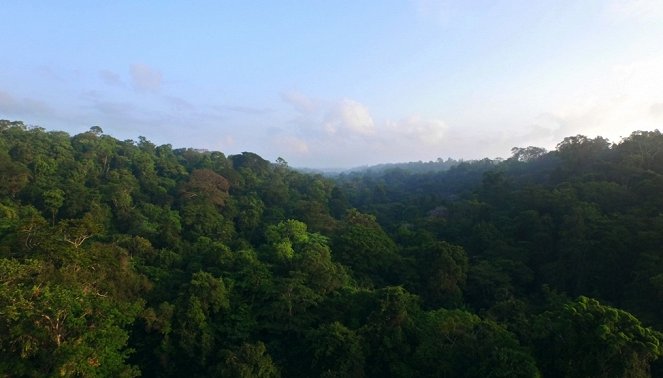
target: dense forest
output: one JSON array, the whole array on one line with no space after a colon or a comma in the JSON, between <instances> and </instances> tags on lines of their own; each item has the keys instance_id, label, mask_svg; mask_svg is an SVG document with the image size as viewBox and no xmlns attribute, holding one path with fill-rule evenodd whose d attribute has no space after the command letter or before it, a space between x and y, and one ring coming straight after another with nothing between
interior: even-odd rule
<instances>
[{"instance_id":1,"label":"dense forest","mask_svg":"<svg viewBox=\"0 0 663 378\"><path fill-rule=\"evenodd\" d=\"M514 148L508 160L416 162L346 173L330 177L296 171L282 158L273 163L249 152L236 155L155 145L145 138L119 141L96 127L75 136L13 121L0 121L0 377L159 377L634 377L663 376L663 135L659 131L635 132L615 145L600 137L568 136L551 152L536 147Z\"/></svg>"}]
</instances>

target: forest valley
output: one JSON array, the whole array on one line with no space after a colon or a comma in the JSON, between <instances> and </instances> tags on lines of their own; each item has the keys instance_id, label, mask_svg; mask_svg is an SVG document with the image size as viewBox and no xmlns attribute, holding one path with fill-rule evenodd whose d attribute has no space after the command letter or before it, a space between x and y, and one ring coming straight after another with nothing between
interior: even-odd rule
<instances>
[{"instance_id":1,"label":"forest valley","mask_svg":"<svg viewBox=\"0 0 663 378\"><path fill-rule=\"evenodd\" d=\"M663 377L663 134L638 130L614 145L602 137L568 136L550 153L538 147L515 148L506 160L413 163L327 176L298 172L281 159L274 163L248 152L236 155L155 145L146 139L119 141L96 127L75 136L5 120L0 121L0 377L209 377Z\"/></svg>"}]
</instances>

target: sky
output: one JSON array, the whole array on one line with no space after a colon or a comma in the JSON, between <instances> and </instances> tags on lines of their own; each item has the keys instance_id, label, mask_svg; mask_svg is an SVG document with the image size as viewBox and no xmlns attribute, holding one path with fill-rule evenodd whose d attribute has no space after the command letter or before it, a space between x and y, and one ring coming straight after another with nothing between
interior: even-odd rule
<instances>
[{"instance_id":1,"label":"sky","mask_svg":"<svg viewBox=\"0 0 663 378\"><path fill-rule=\"evenodd\" d=\"M4 0L0 25L0 119L19 120L51 130L62 130L74 135L96 126L119 140L146 138L154 143L221 151L228 155L250 150L273 162L280 156L292 166L315 168L345 168L390 162L509 157L512 147L540 146L551 150L567 135L603 136L616 143L636 130L655 130L663 123L663 0L485 0L452 0L164 1L54 1Z\"/></svg>"}]
</instances>

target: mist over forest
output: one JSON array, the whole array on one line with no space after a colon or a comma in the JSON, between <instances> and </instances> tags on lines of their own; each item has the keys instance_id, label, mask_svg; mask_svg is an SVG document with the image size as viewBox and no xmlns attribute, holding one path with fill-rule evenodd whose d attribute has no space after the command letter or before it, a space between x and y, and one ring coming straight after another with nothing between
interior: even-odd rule
<instances>
[{"instance_id":1,"label":"mist over forest","mask_svg":"<svg viewBox=\"0 0 663 378\"><path fill-rule=\"evenodd\" d=\"M510 158L473 160L452 159L384 165L326 175L292 169L284 158L271 162L252 152L236 154L155 144L143 135L136 140L119 140L96 126L76 135L3 119L0 123L0 377L74 376L79 377L632 377L663 376L663 137L659 131L635 131L614 144L601 137L567 136L551 152L537 146L516 146Z\"/></svg>"}]
</instances>

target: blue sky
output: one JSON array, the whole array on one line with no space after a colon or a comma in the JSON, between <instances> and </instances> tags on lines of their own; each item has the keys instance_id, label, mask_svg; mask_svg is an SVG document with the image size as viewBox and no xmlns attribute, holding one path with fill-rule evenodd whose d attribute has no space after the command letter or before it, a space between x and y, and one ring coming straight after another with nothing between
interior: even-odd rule
<instances>
[{"instance_id":1,"label":"blue sky","mask_svg":"<svg viewBox=\"0 0 663 378\"><path fill-rule=\"evenodd\" d=\"M119 139L135 139L142 135L155 143L220 150L228 155L252 150L270 161L283 156L291 165L323 168L355 166L387 162L458 158L509 157L511 147L534 145L551 149L564 137L578 134L604 136L615 142L635 130L657 129L663 120L663 0L462 1L422 0L384 1L121 1L105 2L71 1L46 2L10 0L3 2L0 45L4 54L0 68L0 117L76 134L96 125Z\"/></svg>"}]
</instances>

